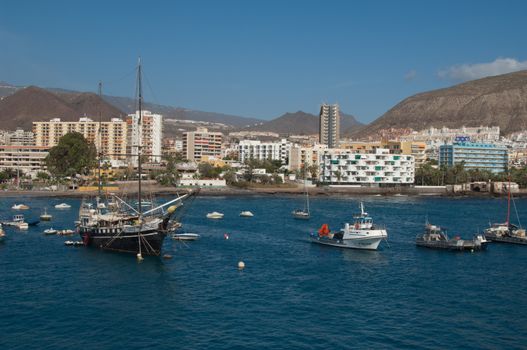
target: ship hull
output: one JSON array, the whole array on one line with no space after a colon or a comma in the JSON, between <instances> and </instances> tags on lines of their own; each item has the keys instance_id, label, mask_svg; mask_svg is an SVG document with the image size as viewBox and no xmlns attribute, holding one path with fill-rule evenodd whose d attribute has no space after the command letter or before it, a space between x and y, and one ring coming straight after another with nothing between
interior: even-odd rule
<instances>
[{"instance_id":1,"label":"ship hull","mask_svg":"<svg viewBox=\"0 0 527 350\"><path fill-rule=\"evenodd\" d=\"M493 242L514 244L527 245L527 238L523 237L502 236L495 235L489 234L485 234L485 238Z\"/></svg>"},{"instance_id":2,"label":"ship hull","mask_svg":"<svg viewBox=\"0 0 527 350\"><path fill-rule=\"evenodd\" d=\"M93 230L80 228L80 235L83 241L86 246L93 247L105 250L136 254L160 256L162 247L166 234L165 232L158 230L146 230L139 232L124 232L116 229L110 230ZM104 233L109 231L112 233Z\"/></svg>"},{"instance_id":3,"label":"ship hull","mask_svg":"<svg viewBox=\"0 0 527 350\"><path fill-rule=\"evenodd\" d=\"M337 247L350 249L369 250L377 250L380 243L384 237L380 236L376 237L369 237L349 239L337 239L333 238L321 237L313 233L310 237L311 242L319 244Z\"/></svg>"}]
</instances>

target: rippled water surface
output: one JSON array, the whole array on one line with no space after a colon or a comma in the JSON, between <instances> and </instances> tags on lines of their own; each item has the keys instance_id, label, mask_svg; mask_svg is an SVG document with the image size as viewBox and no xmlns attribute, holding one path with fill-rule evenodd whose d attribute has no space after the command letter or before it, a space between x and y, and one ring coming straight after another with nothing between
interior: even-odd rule
<instances>
[{"instance_id":1,"label":"rippled water surface","mask_svg":"<svg viewBox=\"0 0 527 350\"><path fill-rule=\"evenodd\" d=\"M491 245L486 252L456 253L415 248L414 238L423 228L426 214L432 223L447 227L450 233L468 237L487 226L489 221L505 220L506 202L502 199L453 199L425 197L364 197L365 206L376 222L386 224L389 234L389 244L383 243L377 252L354 251L311 244L307 239L308 233L326 222L335 230L356 211L360 198L312 198L312 219L306 222L293 220L289 212L302 205L300 197L202 197L195 200L183 220L186 231L200 233L200 241L183 244L166 239L164 252L174 256L171 260L149 257L139 264L133 255L104 252L93 249L65 247L62 242L69 238L41 234L46 227L72 228L79 204L77 199L0 198L0 217L7 219L14 213L9 208L20 201L33 207L24 215L37 217L46 205L55 220L23 232L7 228L8 239L0 245L0 349L138 349L142 348L199 349L264 348L272 349L405 348L478 348L497 349L526 348L527 341L527 246ZM205 219L206 212L225 212L225 218L219 222ZM527 221L527 200L516 200L520 216ZM73 205L70 210L59 211L52 207L63 200ZM250 210L256 215L252 218L238 217L241 210ZM245 271L237 270L238 261L245 261Z\"/></svg>"}]
</instances>

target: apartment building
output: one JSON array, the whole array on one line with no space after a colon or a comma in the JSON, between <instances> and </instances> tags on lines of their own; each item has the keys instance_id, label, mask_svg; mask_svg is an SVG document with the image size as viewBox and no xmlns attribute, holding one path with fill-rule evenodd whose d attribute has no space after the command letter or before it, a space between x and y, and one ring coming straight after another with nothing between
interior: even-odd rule
<instances>
[{"instance_id":1,"label":"apartment building","mask_svg":"<svg viewBox=\"0 0 527 350\"><path fill-rule=\"evenodd\" d=\"M204 158L210 159L211 158L221 158L223 134L220 132L209 132L207 128L197 128L197 131L191 131L183 133L183 153L188 160L191 161L199 162Z\"/></svg>"}]
</instances>

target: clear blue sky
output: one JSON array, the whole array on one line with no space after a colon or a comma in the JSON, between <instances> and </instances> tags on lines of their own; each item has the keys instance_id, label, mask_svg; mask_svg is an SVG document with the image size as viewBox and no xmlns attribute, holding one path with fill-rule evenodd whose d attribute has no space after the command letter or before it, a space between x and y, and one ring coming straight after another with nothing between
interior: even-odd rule
<instances>
[{"instance_id":1,"label":"clear blue sky","mask_svg":"<svg viewBox=\"0 0 527 350\"><path fill-rule=\"evenodd\" d=\"M338 102L344 112L354 114L364 123L375 119L402 99L414 93L448 86L464 80L527 68L527 1L270 1L51 1L2 0L0 6L0 80L19 85L34 85L96 92L98 80L103 80L105 94L134 97L134 70L138 56L142 56L147 81L145 92L147 100L163 104L265 119L275 118L285 112L301 110L316 113L321 102Z\"/></svg>"}]
</instances>

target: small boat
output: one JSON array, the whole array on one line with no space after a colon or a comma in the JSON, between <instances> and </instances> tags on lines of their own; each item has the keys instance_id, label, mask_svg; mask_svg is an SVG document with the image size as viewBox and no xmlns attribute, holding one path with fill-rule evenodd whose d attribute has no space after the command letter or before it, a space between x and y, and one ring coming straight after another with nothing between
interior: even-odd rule
<instances>
[{"instance_id":1,"label":"small boat","mask_svg":"<svg viewBox=\"0 0 527 350\"><path fill-rule=\"evenodd\" d=\"M458 236L450 239L446 233L441 227L427 223L426 224L424 233L416 237L416 245L422 247L437 249L455 250L462 251L472 251L485 249L488 242L484 235L478 234L471 240L462 239Z\"/></svg>"},{"instance_id":2,"label":"small boat","mask_svg":"<svg viewBox=\"0 0 527 350\"><path fill-rule=\"evenodd\" d=\"M43 221L51 221L52 219L52 215L47 213L47 209L45 207L43 214L40 215L40 220Z\"/></svg>"},{"instance_id":3,"label":"small boat","mask_svg":"<svg viewBox=\"0 0 527 350\"><path fill-rule=\"evenodd\" d=\"M83 241L74 241L68 240L63 243L67 246L80 246L84 245Z\"/></svg>"},{"instance_id":4,"label":"small boat","mask_svg":"<svg viewBox=\"0 0 527 350\"><path fill-rule=\"evenodd\" d=\"M331 233L327 224L323 224L317 233L312 233L310 236L312 242L320 244L346 248L369 250L377 250L378 246L382 240L387 238L387 232L385 228L376 226L373 223L373 219L364 210L362 201L360 204L361 213L354 216L355 221L354 224L345 223L344 228L337 232Z\"/></svg>"},{"instance_id":5,"label":"small boat","mask_svg":"<svg viewBox=\"0 0 527 350\"><path fill-rule=\"evenodd\" d=\"M66 203L61 203L54 206L56 207L54 208L59 209L67 209L71 208L71 205L70 205Z\"/></svg>"},{"instance_id":6,"label":"small boat","mask_svg":"<svg viewBox=\"0 0 527 350\"><path fill-rule=\"evenodd\" d=\"M192 241L196 240L200 238L200 235L195 233L175 233L171 235L171 238L175 240L186 241Z\"/></svg>"},{"instance_id":7,"label":"small boat","mask_svg":"<svg viewBox=\"0 0 527 350\"><path fill-rule=\"evenodd\" d=\"M248 211L243 211L240 213L240 217L252 217L255 215L252 212Z\"/></svg>"},{"instance_id":8,"label":"small boat","mask_svg":"<svg viewBox=\"0 0 527 350\"><path fill-rule=\"evenodd\" d=\"M307 189L306 180L304 177L304 186L305 200L305 204L303 209L297 209L293 211L292 210L292 215L295 219L304 220L309 220L310 218L309 198L309 194Z\"/></svg>"},{"instance_id":9,"label":"small boat","mask_svg":"<svg viewBox=\"0 0 527 350\"><path fill-rule=\"evenodd\" d=\"M5 237L6 237L6 235L3 229L1 223L0 225L0 242L4 241Z\"/></svg>"},{"instance_id":10,"label":"small boat","mask_svg":"<svg viewBox=\"0 0 527 350\"><path fill-rule=\"evenodd\" d=\"M29 227L28 223L24 221L24 215L20 214L15 214L17 215L13 215L12 221L6 221L2 222L3 225L8 226L12 226L22 230L27 230Z\"/></svg>"},{"instance_id":11,"label":"small boat","mask_svg":"<svg viewBox=\"0 0 527 350\"><path fill-rule=\"evenodd\" d=\"M223 213L215 212L211 212L213 213L208 213L206 216L207 218L212 219L221 219L225 216L224 215Z\"/></svg>"},{"instance_id":12,"label":"small boat","mask_svg":"<svg viewBox=\"0 0 527 350\"><path fill-rule=\"evenodd\" d=\"M57 235L66 236L72 235L76 232L70 229L65 229L63 230L59 230L57 231Z\"/></svg>"},{"instance_id":13,"label":"small boat","mask_svg":"<svg viewBox=\"0 0 527 350\"><path fill-rule=\"evenodd\" d=\"M11 208L11 209L16 210L28 210L29 208L30 207L24 204L14 204Z\"/></svg>"},{"instance_id":14,"label":"small boat","mask_svg":"<svg viewBox=\"0 0 527 350\"><path fill-rule=\"evenodd\" d=\"M51 228L44 230L44 234L47 235L53 235L57 234L58 231L52 228Z\"/></svg>"}]
</instances>

